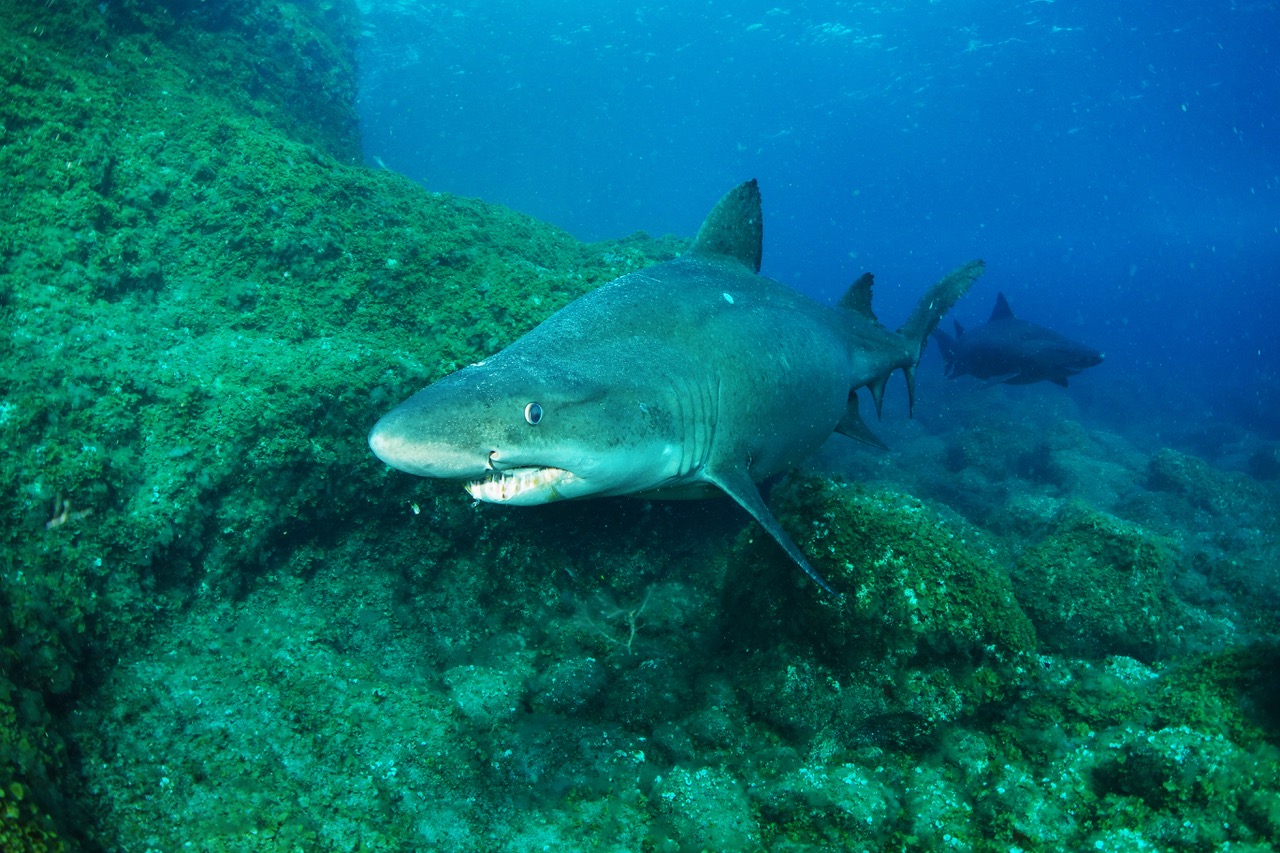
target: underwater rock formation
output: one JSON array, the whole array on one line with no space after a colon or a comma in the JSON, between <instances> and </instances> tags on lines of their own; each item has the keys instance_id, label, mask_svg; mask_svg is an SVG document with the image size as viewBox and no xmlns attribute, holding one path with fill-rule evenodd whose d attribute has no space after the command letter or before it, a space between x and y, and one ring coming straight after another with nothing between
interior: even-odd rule
<instances>
[{"instance_id":1,"label":"underwater rock formation","mask_svg":"<svg viewBox=\"0 0 1280 853\"><path fill-rule=\"evenodd\" d=\"M1122 654L1149 662L1159 656L1162 640L1172 626L1174 599L1168 586L1171 570L1171 545L1139 527L1074 504L1061 511L1051 532L1042 542L1022 552L1013 575L1021 600L1047 649L1086 658Z\"/></svg>"},{"instance_id":2,"label":"underwater rock formation","mask_svg":"<svg viewBox=\"0 0 1280 853\"><path fill-rule=\"evenodd\" d=\"M461 362L475 359L594 284L673 254L679 244L637 240L585 247L555 229L483 203L431 194L393 174L352 165L358 155L349 3L121 3L0 3L2 168L6 187L1 244L0 308L10 343L0 353L0 478L8 486L0 496L0 634L6 650L0 688L9 714L0 746L0 784L26 792L16 813L66 818L77 787L59 722L104 675L106 666L199 595L239 595L280 565L316 565L345 525L410 519L410 489L384 479L363 441L372 411ZM420 554L452 548L448 519L466 505L455 495L435 514L429 491L416 493L437 535L418 538Z\"/></svg>"},{"instance_id":3,"label":"underwater rock formation","mask_svg":"<svg viewBox=\"0 0 1280 853\"><path fill-rule=\"evenodd\" d=\"M891 742L921 737L944 722L980 713L986 703L1001 701L1036 648L1035 631L1016 601L1008 578L984 552L974 530L954 530L915 498L890 492L866 492L858 487L816 478L796 479L773 495L797 541L842 596L807 596L773 577L773 563L758 537L744 533L729 560L723 630L751 652L753 677L747 688L760 714L785 728L811 735L829 728L854 741L883 738Z\"/></svg>"}]
</instances>

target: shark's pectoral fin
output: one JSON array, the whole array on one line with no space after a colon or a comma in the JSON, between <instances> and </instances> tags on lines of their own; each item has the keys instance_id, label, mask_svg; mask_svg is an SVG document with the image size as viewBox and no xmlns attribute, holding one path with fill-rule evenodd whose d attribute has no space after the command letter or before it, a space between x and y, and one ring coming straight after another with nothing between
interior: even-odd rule
<instances>
[{"instance_id":1,"label":"shark's pectoral fin","mask_svg":"<svg viewBox=\"0 0 1280 853\"><path fill-rule=\"evenodd\" d=\"M827 592L835 596L835 592L810 564L805 556L768 509L757 487L745 470L724 472L705 472L706 478L730 496L742 507L768 532L809 577Z\"/></svg>"},{"instance_id":2,"label":"shark's pectoral fin","mask_svg":"<svg viewBox=\"0 0 1280 853\"><path fill-rule=\"evenodd\" d=\"M885 450L890 449L880 439L871 432L859 415L857 394L854 392L849 395L848 405L844 416L836 426L834 431L856 440Z\"/></svg>"},{"instance_id":3,"label":"shark's pectoral fin","mask_svg":"<svg viewBox=\"0 0 1280 853\"><path fill-rule=\"evenodd\" d=\"M1068 374L1062 373L1048 376L1049 381L1064 388L1068 387Z\"/></svg>"}]
</instances>

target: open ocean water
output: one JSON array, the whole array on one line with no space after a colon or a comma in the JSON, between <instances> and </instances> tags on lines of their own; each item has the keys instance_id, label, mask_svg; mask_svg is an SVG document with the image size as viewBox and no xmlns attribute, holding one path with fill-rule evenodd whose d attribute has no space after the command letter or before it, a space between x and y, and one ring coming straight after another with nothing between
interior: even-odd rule
<instances>
[{"instance_id":1,"label":"open ocean water","mask_svg":"<svg viewBox=\"0 0 1280 853\"><path fill-rule=\"evenodd\" d=\"M742 179L757 177L766 197L765 273L819 299L834 301L857 275L870 269L880 278L876 301L891 326L909 310L916 287L959 260L983 256L990 270L955 315L971 322L986 319L997 291L1005 292L1016 312L1091 342L1108 354L1108 363L1083 381L1096 386L1125 385L1097 414L1137 422L1169 405L1180 420L1225 419L1276 437L1280 364L1274 320L1280 310L1280 64L1275 45L1277 9L1267 2L1109 4L1102 2L697 3L687 4L477 2L472 4L366 3L359 106L366 157L440 190L498 201L592 240L633 232L692 234L710 201Z\"/></svg>"}]
</instances>

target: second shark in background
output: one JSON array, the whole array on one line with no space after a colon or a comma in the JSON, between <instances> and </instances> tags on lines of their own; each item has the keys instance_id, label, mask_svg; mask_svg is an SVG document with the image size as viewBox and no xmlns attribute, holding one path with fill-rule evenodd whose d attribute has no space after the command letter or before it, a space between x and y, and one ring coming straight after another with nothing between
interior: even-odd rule
<instances>
[{"instance_id":1,"label":"second shark in background","mask_svg":"<svg viewBox=\"0 0 1280 853\"><path fill-rule=\"evenodd\" d=\"M952 378L967 374L992 383L1028 384L1046 380L1066 388L1069 377L1104 361L1104 354L1042 326L1015 317L1001 292L988 322L968 331L955 321L955 337L939 329L932 332L946 364L946 376Z\"/></svg>"}]
</instances>

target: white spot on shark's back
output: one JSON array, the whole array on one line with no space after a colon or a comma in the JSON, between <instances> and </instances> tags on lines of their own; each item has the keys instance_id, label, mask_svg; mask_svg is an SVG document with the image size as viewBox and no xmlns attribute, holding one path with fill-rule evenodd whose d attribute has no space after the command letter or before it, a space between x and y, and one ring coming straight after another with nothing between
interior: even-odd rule
<instances>
[{"instance_id":1,"label":"white spot on shark's back","mask_svg":"<svg viewBox=\"0 0 1280 853\"><path fill-rule=\"evenodd\" d=\"M723 292L723 297L727 303L731 305L734 304L734 299L732 295L728 292Z\"/></svg>"}]
</instances>

